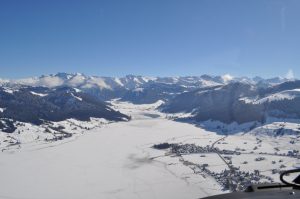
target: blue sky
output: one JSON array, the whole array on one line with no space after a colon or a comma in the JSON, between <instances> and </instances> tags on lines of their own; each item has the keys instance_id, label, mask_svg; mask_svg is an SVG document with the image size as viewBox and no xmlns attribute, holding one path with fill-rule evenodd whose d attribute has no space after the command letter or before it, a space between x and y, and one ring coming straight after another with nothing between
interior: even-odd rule
<instances>
[{"instance_id":1,"label":"blue sky","mask_svg":"<svg viewBox=\"0 0 300 199\"><path fill-rule=\"evenodd\" d=\"M60 72L81 72L89 75L118 76L129 74L136 74L152 76L195 75L208 74L217 75L229 73L235 76L252 76L259 75L265 77L284 76L290 68L297 78L300 74L300 0L164 0L48 0L0 0L0 77L15 78Z\"/></svg>"}]
</instances>

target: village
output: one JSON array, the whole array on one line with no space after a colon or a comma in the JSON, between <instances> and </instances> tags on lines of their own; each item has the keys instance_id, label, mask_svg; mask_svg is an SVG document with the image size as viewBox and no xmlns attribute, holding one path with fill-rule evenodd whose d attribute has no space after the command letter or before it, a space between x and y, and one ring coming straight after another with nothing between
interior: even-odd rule
<instances>
[{"instance_id":1,"label":"village","mask_svg":"<svg viewBox=\"0 0 300 199\"><path fill-rule=\"evenodd\" d=\"M238 148L231 150L221 149L210 145L202 146L198 146L194 144L176 144L162 143L153 145L153 149L166 150L166 155L179 157L180 161L185 165L192 169L195 174L203 175L203 177L208 176L212 177L222 186L224 191L242 191L252 184L269 183L273 183L277 181L269 175L266 175L261 172L259 168L253 168L252 170L241 169L242 165L247 165L250 161L255 162L264 162L268 165L272 165L270 169L271 173L274 177L276 175L279 177L280 172L285 170L287 166L285 164L285 158L300 159L300 155L298 150L292 150L287 153L280 153L278 150L273 153L263 152L255 153L256 147L253 147L254 151L248 152L245 150ZM217 154L224 163L224 168L217 171L211 168L209 163L199 163L194 159L202 159L202 162L205 162L205 158L210 158L210 154ZM239 162L239 164L234 164L232 159L238 159L239 156L246 156L251 154L255 158ZM262 141L258 139L258 144ZM276 160L272 157L277 157ZM190 157L192 154L193 158Z\"/></svg>"}]
</instances>

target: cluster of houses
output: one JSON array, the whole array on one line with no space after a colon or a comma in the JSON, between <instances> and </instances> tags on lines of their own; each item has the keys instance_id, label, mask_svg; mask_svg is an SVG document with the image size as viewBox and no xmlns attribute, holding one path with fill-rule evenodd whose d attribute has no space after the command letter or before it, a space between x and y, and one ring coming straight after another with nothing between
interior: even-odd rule
<instances>
[{"instance_id":1,"label":"cluster of houses","mask_svg":"<svg viewBox=\"0 0 300 199\"><path fill-rule=\"evenodd\" d=\"M218 183L223 187L223 190L237 191L241 191L246 189L246 188L252 184L257 184L261 182L263 180L267 182L273 182L273 180L271 177L263 175L258 171L260 170L254 170L253 172L249 172L241 171L236 167L232 167L230 170L226 169L220 172L215 172L211 171L208 169L209 165L208 164L205 164L201 165L197 165L200 170L208 175L209 175L215 178Z\"/></svg>"},{"instance_id":2,"label":"cluster of houses","mask_svg":"<svg viewBox=\"0 0 300 199\"><path fill-rule=\"evenodd\" d=\"M261 152L258 154L272 155L277 156L290 157L300 159L300 155L299 150L290 150L286 153L281 153L277 152L280 151L275 149L277 148L273 148L277 151L274 153Z\"/></svg>"},{"instance_id":3,"label":"cluster of houses","mask_svg":"<svg viewBox=\"0 0 300 199\"><path fill-rule=\"evenodd\" d=\"M232 155L240 155L241 153L239 149L231 150L220 150L219 148L213 147L208 145L204 147L193 144L172 144L165 143L152 146L157 149L169 149L169 153L175 154L179 156L188 154L192 154L201 153L200 157L206 157L204 153L216 153L221 154L224 159L227 163L230 169L226 169L220 172L215 172L210 170L208 164L203 164L199 165L183 161L185 165L193 169L195 173L204 174L210 175L215 178L218 183L222 186L224 190L236 191L245 190L249 185L253 184L257 184L263 182L274 182L274 180L269 176L262 175L259 170L249 171L241 171L239 167L234 167L232 164ZM263 153L259 154L264 154L282 156L287 156L296 158L300 158L299 150L291 150L286 153L282 154L275 152L275 154ZM280 169L284 169L286 167L283 163L282 158L278 162L280 165L278 169L272 169L272 174L276 174L280 173ZM265 161L267 158L260 156L253 159L256 161ZM271 164L276 164L277 162L273 160ZM242 164L249 164L245 160ZM257 141L259 143L262 141L258 138Z\"/></svg>"},{"instance_id":4,"label":"cluster of houses","mask_svg":"<svg viewBox=\"0 0 300 199\"><path fill-rule=\"evenodd\" d=\"M221 150L215 147L212 147L208 145L204 147L195 145L196 144L175 144L163 143L161 144L157 144L153 146L153 148L158 149L165 149L170 148L170 152L174 154L181 155L187 154L204 153L213 153L211 152L227 155L240 155L241 153L241 152L233 150L224 150L226 149Z\"/></svg>"}]
</instances>

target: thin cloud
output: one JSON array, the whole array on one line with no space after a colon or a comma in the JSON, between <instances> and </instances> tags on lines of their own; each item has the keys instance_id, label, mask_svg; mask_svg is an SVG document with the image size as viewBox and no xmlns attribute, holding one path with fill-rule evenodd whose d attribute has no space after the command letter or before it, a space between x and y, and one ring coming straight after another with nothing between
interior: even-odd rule
<instances>
[{"instance_id":1,"label":"thin cloud","mask_svg":"<svg viewBox=\"0 0 300 199\"><path fill-rule=\"evenodd\" d=\"M286 28L286 7L282 7L280 12L281 24L281 30L284 32Z\"/></svg>"},{"instance_id":2,"label":"thin cloud","mask_svg":"<svg viewBox=\"0 0 300 199\"><path fill-rule=\"evenodd\" d=\"M289 69L286 75L286 78L289 79L294 79L294 73L292 69Z\"/></svg>"}]
</instances>

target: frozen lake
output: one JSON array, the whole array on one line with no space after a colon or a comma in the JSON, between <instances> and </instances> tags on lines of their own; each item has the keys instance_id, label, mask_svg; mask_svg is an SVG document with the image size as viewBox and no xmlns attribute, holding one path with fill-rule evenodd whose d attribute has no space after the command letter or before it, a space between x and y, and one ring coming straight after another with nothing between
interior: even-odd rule
<instances>
[{"instance_id":1,"label":"frozen lake","mask_svg":"<svg viewBox=\"0 0 300 199\"><path fill-rule=\"evenodd\" d=\"M157 116L157 112L151 111L151 107L138 106L133 109L129 107L123 110L133 116L133 120L129 122L116 123L110 124L102 128L95 129L71 141L37 147L26 147L21 150L12 153L6 152L0 153L0 198L21 199L32 199L85 198L89 199L96 198L113 199L117 198L144 199L165 198L180 199L184 198L191 199L221 193L219 185L211 178L204 178L200 175L195 175L190 168L184 166L174 158L166 158L162 161L153 157L164 155L163 151L151 149L153 144L181 138L197 139L203 137L203 141L208 143L209 139L216 140L220 137L188 124L171 121Z\"/></svg>"}]
</instances>

